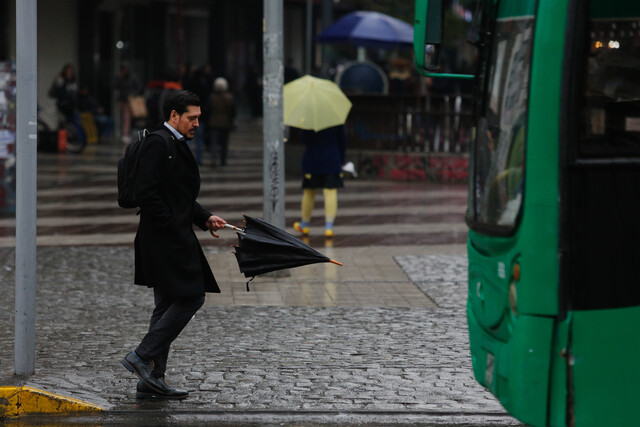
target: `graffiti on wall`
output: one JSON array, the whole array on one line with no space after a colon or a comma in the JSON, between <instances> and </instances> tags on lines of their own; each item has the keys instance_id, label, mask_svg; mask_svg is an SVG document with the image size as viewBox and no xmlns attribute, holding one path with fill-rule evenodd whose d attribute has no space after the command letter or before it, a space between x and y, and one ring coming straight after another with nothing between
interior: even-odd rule
<instances>
[{"instance_id":1,"label":"graffiti on wall","mask_svg":"<svg viewBox=\"0 0 640 427\"><path fill-rule=\"evenodd\" d=\"M426 178L426 159L424 156L408 155L396 155L394 158L394 164L390 171L390 178L395 180L410 181L424 181Z\"/></svg>"},{"instance_id":2,"label":"graffiti on wall","mask_svg":"<svg viewBox=\"0 0 640 427\"><path fill-rule=\"evenodd\" d=\"M469 175L469 156L457 154L431 155L426 153L406 154L382 153L364 153L360 152L358 158L358 169L362 177L408 181L456 182L466 181Z\"/></svg>"},{"instance_id":3,"label":"graffiti on wall","mask_svg":"<svg viewBox=\"0 0 640 427\"><path fill-rule=\"evenodd\" d=\"M469 158L465 156L433 156L429 158L429 170L433 178L437 181L462 181L468 179L469 173Z\"/></svg>"},{"instance_id":4,"label":"graffiti on wall","mask_svg":"<svg viewBox=\"0 0 640 427\"><path fill-rule=\"evenodd\" d=\"M11 62L0 62L0 213L15 212L15 127L16 111L15 107L16 97L16 74L15 63Z\"/></svg>"}]
</instances>

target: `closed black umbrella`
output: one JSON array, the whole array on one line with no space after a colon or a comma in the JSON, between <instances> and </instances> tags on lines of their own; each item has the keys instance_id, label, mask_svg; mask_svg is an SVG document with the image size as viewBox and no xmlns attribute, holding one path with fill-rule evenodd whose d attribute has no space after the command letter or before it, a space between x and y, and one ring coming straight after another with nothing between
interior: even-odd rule
<instances>
[{"instance_id":1,"label":"closed black umbrella","mask_svg":"<svg viewBox=\"0 0 640 427\"><path fill-rule=\"evenodd\" d=\"M342 264L327 257L288 233L262 220L244 215L246 226L243 230L228 224L228 228L234 229L238 235L238 244L235 248L235 255L241 272L247 277L252 277L274 271L296 267L315 263L330 262L338 265Z\"/></svg>"}]
</instances>

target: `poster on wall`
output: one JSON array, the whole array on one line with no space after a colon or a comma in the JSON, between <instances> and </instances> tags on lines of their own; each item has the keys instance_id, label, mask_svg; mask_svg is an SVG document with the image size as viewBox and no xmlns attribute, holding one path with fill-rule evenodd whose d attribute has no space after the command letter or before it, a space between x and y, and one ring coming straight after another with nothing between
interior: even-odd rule
<instances>
[{"instance_id":1,"label":"poster on wall","mask_svg":"<svg viewBox=\"0 0 640 427\"><path fill-rule=\"evenodd\" d=\"M15 167L16 163L15 154L16 153L15 146L16 140L15 136L16 126L16 72L15 63L11 61L0 62L0 215L6 215L15 212Z\"/></svg>"}]
</instances>

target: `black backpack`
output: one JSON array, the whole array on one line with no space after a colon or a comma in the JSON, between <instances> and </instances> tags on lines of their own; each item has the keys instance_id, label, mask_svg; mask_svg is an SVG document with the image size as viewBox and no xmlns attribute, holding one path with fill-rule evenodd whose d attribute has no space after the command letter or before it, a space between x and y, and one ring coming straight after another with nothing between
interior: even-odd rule
<instances>
[{"instance_id":1,"label":"black backpack","mask_svg":"<svg viewBox=\"0 0 640 427\"><path fill-rule=\"evenodd\" d=\"M118 203L121 208L134 208L139 207L134 190L137 171L139 160L143 150L147 145L147 141L151 135L156 135L163 139L167 145L168 155L168 168L172 167L175 155L175 147L171 140L173 137L166 131L161 129L150 133L147 129L138 132L138 139L127 146L123 157L119 159L118 164L117 176L118 190Z\"/></svg>"}]
</instances>

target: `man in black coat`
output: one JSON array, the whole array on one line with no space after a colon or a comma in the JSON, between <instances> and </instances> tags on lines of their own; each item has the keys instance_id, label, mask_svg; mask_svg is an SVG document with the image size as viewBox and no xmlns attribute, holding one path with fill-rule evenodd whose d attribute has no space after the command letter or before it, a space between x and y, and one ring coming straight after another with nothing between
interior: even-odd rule
<instances>
[{"instance_id":1,"label":"man in black coat","mask_svg":"<svg viewBox=\"0 0 640 427\"><path fill-rule=\"evenodd\" d=\"M191 91L175 90L168 94L163 104L164 126L149 135L145 141L139 163L134 189L141 208L140 220L135 240L135 284L153 288L155 305L148 332L135 350L130 352L122 361L124 367L138 376L137 398L154 397L180 399L186 397L189 392L173 389L166 384L164 377L170 346L205 301L205 292L221 292L194 232L193 224L204 230L217 230L223 227L226 221L202 208L196 200L201 185L198 167L186 141L193 138L201 112L200 99Z\"/></svg>"}]
</instances>

